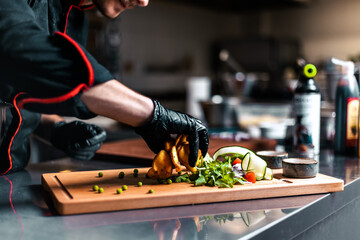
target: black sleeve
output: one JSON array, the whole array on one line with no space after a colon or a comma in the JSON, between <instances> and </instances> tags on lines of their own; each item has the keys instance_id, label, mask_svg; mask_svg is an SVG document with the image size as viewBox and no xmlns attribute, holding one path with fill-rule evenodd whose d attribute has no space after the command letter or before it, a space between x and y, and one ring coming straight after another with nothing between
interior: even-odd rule
<instances>
[{"instance_id":1,"label":"black sleeve","mask_svg":"<svg viewBox=\"0 0 360 240\"><path fill-rule=\"evenodd\" d=\"M25 0L0 0L0 70L2 75L1 79L2 83L11 85L17 93L23 92L27 93L26 97L19 98L22 102L20 107L34 111L45 113L53 113L84 118L92 117L93 115L80 100L80 96L83 91L94 85L113 79L110 73L95 60L82 46L65 34L61 33L50 35L37 25L33 11L28 5Z\"/></svg>"}]
</instances>

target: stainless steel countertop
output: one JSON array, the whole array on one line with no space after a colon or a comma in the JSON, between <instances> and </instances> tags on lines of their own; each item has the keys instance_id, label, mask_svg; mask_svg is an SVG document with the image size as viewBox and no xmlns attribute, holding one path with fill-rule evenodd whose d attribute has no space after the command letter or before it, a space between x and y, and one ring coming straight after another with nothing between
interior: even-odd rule
<instances>
[{"instance_id":1,"label":"stainless steel countertop","mask_svg":"<svg viewBox=\"0 0 360 240\"><path fill-rule=\"evenodd\" d=\"M330 150L323 150L320 157L320 172L329 175L343 179L346 183L344 192L291 197L287 197L241 201L148 209L65 216L58 215L52 206L50 198L41 186L41 174L66 170L75 171L138 167L138 165L129 165L99 161L79 161L67 158L30 165L24 171L11 174L0 177L0 221L1 239L88 239L170 239L177 237L176 239L263 239L266 235L268 239L288 239L297 236L345 206L360 196L360 181L357 181L360 175L358 158L335 157Z\"/></svg>"}]
</instances>

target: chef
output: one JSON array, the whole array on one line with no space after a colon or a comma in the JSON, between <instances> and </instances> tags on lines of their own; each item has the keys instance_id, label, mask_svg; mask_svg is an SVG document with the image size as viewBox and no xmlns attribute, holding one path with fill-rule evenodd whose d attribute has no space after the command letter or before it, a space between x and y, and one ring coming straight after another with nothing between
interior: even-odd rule
<instances>
[{"instance_id":1,"label":"chef","mask_svg":"<svg viewBox=\"0 0 360 240\"><path fill-rule=\"evenodd\" d=\"M133 127L136 133L143 138L151 150L156 153L163 149L164 142L173 134L189 134L190 150L189 163L194 167L199 148L205 155L208 147L208 136L206 127L198 120L186 114L165 108L157 101L142 95L128 88L117 80L85 49L88 23L84 11L96 6L106 17L115 18L124 10L138 6L148 6L148 0L0 0L0 101L13 104L7 111L4 137L0 149L0 175L23 169L29 160L29 137L33 132L47 139L56 147L62 150L72 157L86 160L92 157L106 137L105 131L95 125L77 121L67 123L59 116L72 116L81 119L88 119L100 115L108 117Z\"/></svg>"}]
</instances>

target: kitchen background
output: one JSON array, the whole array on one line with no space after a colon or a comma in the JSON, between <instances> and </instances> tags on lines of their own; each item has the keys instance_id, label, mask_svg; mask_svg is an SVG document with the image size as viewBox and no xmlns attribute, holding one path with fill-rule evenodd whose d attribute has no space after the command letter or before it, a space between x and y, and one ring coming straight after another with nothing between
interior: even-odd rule
<instances>
[{"instance_id":1,"label":"kitchen background","mask_svg":"<svg viewBox=\"0 0 360 240\"><path fill-rule=\"evenodd\" d=\"M261 131L261 125L265 130L266 123L270 123L270 129L280 132L292 123L278 124L276 117L288 118L290 114L292 93L297 77L297 59L302 58L317 66L319 74L315 78L321 89L323 104L322 115L326 124L330 124L330 130L325 130L330 140L332 136L334 88L337 78L329 64L331 57L347 60L351 59L356 61L360 53L360 1L354 0L258 0L250 1L228 0L178 0L174 1L158 0L150 0L149 6L142 8L138 7L126 11L114 20L104 18L95 10L88 11L90 30L88 48L102 64L109 68L114 75L125 85L150 97L157 98L167 107L189 113L188 98L189 94L188 81L194 77L206 77L211 83L211 91L204 96L221 95L224 102L224 96L239 99L232 104L242 107L237 107L234 121L225 126L214 125L215 128L239 125L253 136L262 136L279 139L284 136L266 135L266 131ZM106 129L115 131L127 127L104 117L98 117L89 121L99 124ZM221 120L230 118L230 114L222 109L217 115L226 115ZM198 117L206 119L210 127L213 120L201 113ZM208 90L199 88L190 94L199 93ZM247 117L255 114L255 118ZM266 114L259 117L259 113Z\"/></svg>"},{"instance_id":2,"label":"kitchen background","mask_svg":"<svg viewBox=\"0 0 360 240\"><path fill-rule=\"evenodd\" d=\"M108 52L109 58L113 57L118 69L114 68L116 74L122 72L121 81L128 86L141 92L153 94L164 94L168 92L180 92L185 91L185 80L190 76L214 76L213 59L211 52L211 47L215 42L235 39L264 38L291 39L299 43L299 56L303 56L306 60L318 65L332 57L347 59L360 53L360 16L358 12L360 8L360 2L355 0L264 1L269 2L274 6L261 5L263 1L253 1L258 3L258 8L250 8L244 2L244 7L227 8L225 3L230 1L223 1L224 7L212 8L208 2L199 0L187 1L171 1L151 0L149 6L145 8L136 8L122 13L117 19L110 21L100 18L92 17L91 26L93 31L96 25L99 35L93 38L107 38L108 44L116 45L117 52L113 53ZM95 53L100 52L105 55L103 42L97 39L97 44L90 42L90 48ZM282 2L296 2L293 4L282 4ZM195 5L196 1L204 5ZM106 63L100 55L100 61ZM103 24L99 24L99 20L103 20ZM247 56L253 58L249 52ZM116 57L110 55L116 53Z\"/></svg>"},{"instance_id":3,"label":"kitchen background","mask_svg":"<svg viewBox=\"0 0 360 240\"><path fill-rule=\"evenodd\" d=\"M220 67L216 63L216 56L213 46L220 42L237 42L240 48L248 47L246 52L230 52L245 67L244 71L251 71L266 72L273 71L274 65L280 65L275 81L281 78L296 77L287 67L294 67L297 57L303 57L308 61L315 64L319 67L331 57L346 59L360 54L360 17L358 13L360 2L355 0L256 1L250 5L244 3L234 4L240 1L222 1L215 6L215 1L171 1L152 0L147 8L137 8L124 12L116 20L110 20L99 17L95 11L89 12L90 18L91 33L88 47L99 60L110 69L126 85L136 90L151 96L159 97L166 96L165 99L173 99L185 93L187 78L191 76L209 76L213 82L216 78L216 72ZM250 69L245 68L250 60ZM257 62L260 66L253 66Z\"/></svg>"}]
</instances>

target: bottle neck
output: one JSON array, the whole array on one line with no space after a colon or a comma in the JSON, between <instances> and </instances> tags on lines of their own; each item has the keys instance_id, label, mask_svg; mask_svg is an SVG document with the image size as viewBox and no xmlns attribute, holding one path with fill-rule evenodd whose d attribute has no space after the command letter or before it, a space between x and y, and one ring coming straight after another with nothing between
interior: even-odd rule
<instances>
[{"instance_id":1,"label":"bottle neck","mask_svg":"<svg viewBox=\"0 0 360 240\"><path fill-rule=\"evenodd\" d=\"M298 82L297 86L295 90L295 93L320 93L320 90L315 81L313 78L309 78L301 77L300 78Z\"/></svg>"},{"instance_id":2,"label":"bottle neck","mask_svg":"<svg viewBox=\"0 0 360 240\"><path fill-rule=\"evenodd\" d=\"M339 79L338 83L338 86L349 86L350 88L354 88L357 87L355 88L359 87L357 85L357 80L356 82L355 76L349 75L344 75Z\"/></svg>"}]
</instances>

